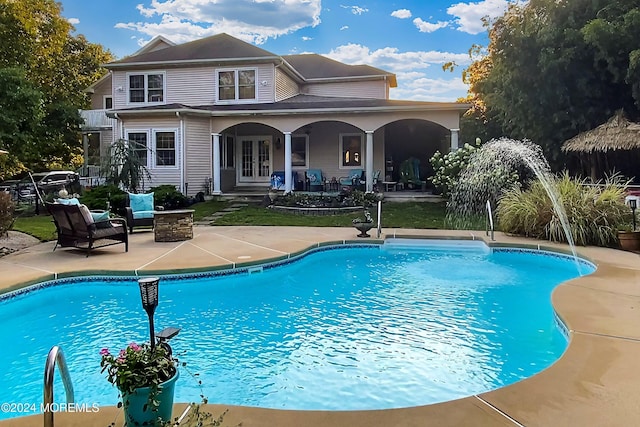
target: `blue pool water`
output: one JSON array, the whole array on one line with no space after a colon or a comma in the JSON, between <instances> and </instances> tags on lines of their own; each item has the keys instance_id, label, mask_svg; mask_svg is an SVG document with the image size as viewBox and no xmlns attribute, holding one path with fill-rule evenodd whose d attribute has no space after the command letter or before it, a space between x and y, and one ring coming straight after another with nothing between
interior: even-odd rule
<instances>
[{"instance_id":1,"label":"blue pool water","mask_svg":"<svg viewBox=\"0 0 640 427\"><path fill-rule=\"evenodd\" d=\"M501 387L532 375L549 366L562 354L568 342L557 326L550 300L551 290L561 282L592 271L594 267L565 257L527 251L489 251L486 247L462 245L454 247L385 245L333 249L314 252L294 262L254 273L190 279L163 278L160 283L160 302L155 317L157 329L175 325L183 330L170 343L191 372L199 374L206 396L215 403L275 408L336 410L393 408L427 404L463 397ZM148 322L141 305L137 280L86 280L55 285L0 301L0 327L3 350L0 354L0 402L41 403L45 357L52 345L60 345L65 352L78 403L109 405L117 403L117 392L100 372L99 351L105 346L116 352L131 342L148 340ZM199 401L200 390L195 380L184 371L176 387L176 401ZM64 401L63 387L58 377L55 384L55 400ZM19 415L3 413L0 418Z\"/></svg>"}]
</instances>

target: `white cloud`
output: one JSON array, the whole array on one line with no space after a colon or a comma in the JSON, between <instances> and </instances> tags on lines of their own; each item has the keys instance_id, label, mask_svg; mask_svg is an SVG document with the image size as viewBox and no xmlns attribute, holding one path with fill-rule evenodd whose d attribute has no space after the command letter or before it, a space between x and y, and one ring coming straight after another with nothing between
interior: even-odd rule
<instances>
[{"instance_id":1,"label":"white cloud","mask_svg":"<svg viewBox=\"0 0 640 427\"><path fill-rule=\"evenodd\" d=\"M459 3L451 5L447 10L447 13L455 17L454 21L458 26L459 31L471 34L478 34L487 30L483 25L482 18L486 17L492 20L502 15L506 10L510 2L509 0L485 0L475 3Z\"/></svg>"},{"instance_id":2,"label":"white cloud","mask_svg":"<svg viewBox=\"0 0 640 427\"><path fill-rule=\"evenodd\" d=\"M401 19L406 19L411 17L412 15L411 11L407 9L398 9L400 10L393 11L391 14L392 17L395 17Z\"/></svg>"},{"instance_id":3,"label":"white cloud","mask_svg":"<svg viewBox=\"0 0 640 427\"><path fill-rule=\"evenodd\" d=\"M80 22L81 21L77 18L68 18L67 20L70 24L75 25L79 24Z\"/></svg>"},{"instance_id":4,"label":"white cloud","mask_svg":"<svg viewBox=\"0 0 640 427\"><path fill-rule=\"evenodd\" d=\"M349 26L345 25L346 26L342 26L340 29L340 31L346 30L349 29Z\"/></svg>"},{"instance_id":5,"label":"white cloud","mask_svg":"<svg viewBox=\"0 0 640 427\"><path fill-rule=\"evenodd\" d=\"M399 73L425 69L435 64L441 65L447 62L454 61L459 65L467 65L471 62L468 53L456 53L433 51L414 51L400 52L396 47L388 47L379 49L372 51L367 47L359 44L346 44L331 50L326 56L332 59L350 64L366 64L399 74Z\"/></svg>"},{"instance_id":6,"label":"white cloud","mask_svg":"<svg viewBox=\"0 0 640 427\"><path fill-rule=\"evenodd\" d=\"M426 33L430 33L442 28L446 27L450 24L447 22L439 21L436 23L431 23L423 21L421 18L415 18L413 21L414 25L418 28L420 32Z\"/></svg>"},{"instance_id":7,"label":"white cloud","mask_svg":"<svg viewBox=\"0 0 640 427\"><path fill-rule=\"evenodd\" d=\"M343 8L347 9L351 9L351 12L356 15L361 15L364 13L369 11L369 9L361 7L356 5L353 6L339 5Z\"/></svg>"},{"instance_id":8,"label":"white cloud","mask_svg":"<svg viewBox=\"0 0 640 427\"><path fill-rule=\"evenodd\" d=\"M314 39L312 37L304 36L300 38L304 41L309 41Z\"/></svg>"},{"instance_id":9,"label":"white cloud","mask_svg":"<svg viewBox=\"0 0 640 427\"><path fill-rule=\"evenodd\" d=\"M321 0L152 0L148 7L140 3L137 8L141 15L147 18L146 22L117 23L115 27L136 31L150 38L160 35L164 35L176 43L180 43L224 32L246 41L258 44L264 43L268 38L275 38L306 27L316 27L320 22ZM155 17L160 17L159 22L148 22Z\"/></svg>"},{"instance_id":10,"label":"white cloud","mask_svg":"<svg viewBox=\"0 0 640 427\"><path fill-rule=\"evenodd\" d=\"M410 78L402 73L397 75L398 81L398 87L391 90L390 97L393 99L416 100L423 100L435 102L453 102L466 94L468 88L462 81L461 76L452 76L448 79L442 78L428 78L423 74L418 78L412 72Z\"/></svg>"}]
</instances>

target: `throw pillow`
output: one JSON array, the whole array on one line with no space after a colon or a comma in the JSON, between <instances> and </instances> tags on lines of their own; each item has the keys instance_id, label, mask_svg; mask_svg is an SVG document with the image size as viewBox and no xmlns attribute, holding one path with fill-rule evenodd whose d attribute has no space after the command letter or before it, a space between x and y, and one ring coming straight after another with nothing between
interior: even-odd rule
<instances>
[{"instance_id":1,"label":"throw pillow","mask_svg":"<svg viewBox=\"0 0 640 427\"><path fill-rule=\"evenodd\" d=\"M69 205L80 205L80 203L78 199L74 197L75 198L62 198L56 199L56 202L60 204Z\"/></svg>"},{"instance_id":2,"label":"throw pillow","mask_svg":"<svg viewBox=\"0 0 640 427\"><path fill-rule=\"evenodd\" d=\"M109 211L102 211L100 212L92 211L91 214L97 229L106 228L110 228L112 225L110 221L109 222L110 215Z\"/></svg>"},{"instance_id":3,"label":"throw pillow","mask_svg":"<svg viewBox=\"0 0 640 427\"><path fill-rule=\"evenodd\" d=\"M79 209L87 225L90 225L94 223L93 218L90 211L86 205L80 204Z\"/></svg>"},{"instance_id":4,"label":"throw pillow","mask_svg":"<svg viewBox=\"0 0 640 427\"><path fill-rule=\"evenodd\" d=\"M154 211L154 193L140 194L128 193L129 199L129 205L134 212L139 211Z\"/></svg>"}]
</instances>

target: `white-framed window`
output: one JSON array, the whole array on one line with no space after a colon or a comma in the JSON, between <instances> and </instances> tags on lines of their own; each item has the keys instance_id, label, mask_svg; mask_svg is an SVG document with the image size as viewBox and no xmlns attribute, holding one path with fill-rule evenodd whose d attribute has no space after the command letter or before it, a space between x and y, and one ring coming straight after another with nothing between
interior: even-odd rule
<instances>
[{"instance_id":1,"label":"white-framed window","mask_svg":"<svg viewBox=\"0 0 640 427\"><path fill-rule=\"evenodd\" d=\"M220 142L220 165L221 169L235 169L235 140L234 136L230 135L222 135Z\"/></svg>"},{"instance_id":2,"label":"white-framed window","mask_svg":"<svg viewBox=\"0 0 640 427\"><path fill-rule=\"evenodd\" d=\"M142 164L149 168L164 168L168 167L173 168L177 167L178 139L177 129L145 129L143 130L131 129L126 131L126 137L133 149L140 159Z\"/></svg>"},{"instance_id":3,"label":"white-framed window","mask_svg":"<svg viewBox=\"0 0 640 427\"><path fill-rule=\"evenodd\" d=\"M129 143L131 148L137 155L142 165L149 167L149 130L128 130L126 134L126 138Z\"/></svg>"},{"instance_id":4,"label":"white-framed window","mask_svg":"<svg viewBox=\"0 0 640 427\"><path fill-rule=\"evenodd\" d=\"M295 133L291 138L291 159L293 167L302 167L307 168L309 164L309 139L308 135L304 134L297 135Z\"/></svg>"},{"instance_id":5,"label":"white-framed window","mask_svg":"<svg viewBox=\"0 0 640 427\"><path fill-rule=\"evenodd\" d=\"M339 137L340 152L339 169L362 168L363 162L363 134L359 133L341 133Z\"/></svg>"},{"instance_id":6,"label":"white-framed window","mask_svg":"<svg viewBox=\"0 0 640 427\"><path fill-rule=\"evenodd\" d=\"M173 167L177 166L176 155L176 130L154 130L155 154L155 166L160 167L164 167L168 166Z\"/></svg>"},{"instance_id":7,"label":"white-framed window","mask_svg":"<svg viewBox=\"0 0 640 427\"><path fill-rule=\"evenodd\" d=\"M103 108L106 109L112 109L113 107L113 99L111 95L107 95L103 96Z\"/></svg>"},{"instance_id":8,"label":"white-framed window","mask_svg":"<svg viewBox=\"0 0 640 427\"><path fill-rule=\"evenodd\" d=\"M148 72L146 73L127 73L127 88L128 92L127 97L128 103L132 104L145 103L163 103L165 99L165 72Z\"/></svg>"},{"instance_id":9,"label":"white-framed window","mask_svg":"<svg viewBox=\"0 0 640 427\"><path fill-rule=\"evenodd\" d=\"M216 71L217 93L218 102L247 101L251 101L256 100L257 96L256 91L256 83L257 69L253 68L245 69L221 69Z\"/></svg>"}]
</instances>

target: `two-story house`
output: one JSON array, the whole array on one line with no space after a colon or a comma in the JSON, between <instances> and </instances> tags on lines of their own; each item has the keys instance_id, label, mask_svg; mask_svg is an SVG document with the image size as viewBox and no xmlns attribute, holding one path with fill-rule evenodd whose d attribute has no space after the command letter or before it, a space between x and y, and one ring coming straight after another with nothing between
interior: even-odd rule
<instances>
[{"instance_id":1,"label":"two-story house","mask_svg":"<svg viewBox=\"0 0 640 427\"><path fill-rule=\"evenodd\" d=\"M97 164L107 145L119 138L136 142L153 178L149 185L172 184L190 196L209 188L215 195L241 187L265 187L274 171L284 171L286 192L295 189L292 170L300 177L307 169L320 169L327 179L347 176L355 170L365 170L368 191L372 189L374 172L382 170L381 178L397 179L397 165L406 158L416 157L426 166L433 152L458 148L459 115L469 107L464 104L389 100L389 90L397 85L395 74L365 65L349 65L315 54L277 55L225 34L221 34L176 46L163 37L155 38L135 54L105 65L109 73L89 88L94 110L85 111L84 139L88 165Z\"/></svg>"}]
</instances>

